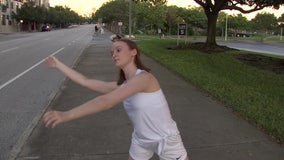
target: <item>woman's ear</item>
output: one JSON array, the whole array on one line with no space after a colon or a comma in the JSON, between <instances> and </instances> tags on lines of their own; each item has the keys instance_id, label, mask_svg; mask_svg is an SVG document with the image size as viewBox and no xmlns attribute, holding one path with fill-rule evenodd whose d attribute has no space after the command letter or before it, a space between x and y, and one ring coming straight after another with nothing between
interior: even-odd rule
<instances>
[{"instance_id":1,"label":"woman's ear","mask_svg":"<svg viewBox=\"0 0 284 160\"><path fill-rule=\"evenodd\" d=\"M135 49L134 48L131 52L132 56L136 56L137 54L137 50Z\"/></svg>"}]
</instances>

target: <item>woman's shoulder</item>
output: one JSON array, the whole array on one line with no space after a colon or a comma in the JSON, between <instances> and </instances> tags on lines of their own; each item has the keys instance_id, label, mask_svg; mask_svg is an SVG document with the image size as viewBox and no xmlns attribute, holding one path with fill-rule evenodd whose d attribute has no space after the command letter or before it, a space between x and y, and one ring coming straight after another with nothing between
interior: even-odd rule
<instances>
[{"instance_id":1,"label":"woman's shoulder","mask_svg":"<svg viewBox=\"0 0 284 160\"><path fill-rule=\"evenodd\" d=\"M156 77L151 73L147 71L143 70L140 70L138 74L136 74L136 76L144 78L148 78L151 79Z\"/></svg>"},{"instance_id":2,"label":"woman's shoulder","mask_svg":"<svg viewBox=\"0 0 284 160\"><path fill-rule=\"evenodd\" d=\"M137 74L137 78L141 80L140 82L144 84L145 86L145 88L144 92L150 92L155 91L161 88L160 87L160 86L158 81L155 76L151 73L146 71L142 71L138 76Z\"/></svg>"}]
</instances>

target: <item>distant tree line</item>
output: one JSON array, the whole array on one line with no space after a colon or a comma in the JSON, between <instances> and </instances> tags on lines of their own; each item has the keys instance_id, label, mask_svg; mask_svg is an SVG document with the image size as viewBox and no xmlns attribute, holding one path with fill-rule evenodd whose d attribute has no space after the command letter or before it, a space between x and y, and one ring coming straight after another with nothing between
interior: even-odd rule
<instances>
[{"instance_id":1,"label":"distant tree line","mask_svg":"<svg viewBox=\"0 0 284 160\"><path fill-rule=\"evenodd\" d=\"M187 27L188 35L200 35L207 36L207 42L210 46L216 44L215 40L215 36L223 36L225 31L225 24L227 21L228 36L239 36L241 31L247 35L260 34L271 34L275 35L280 34L280 28L284 26L284 13L278 19L274 14L262 12L258 14L251 20L249 20L241 14L233 15L227 15L223 10L228 9L240 11L242 13L248 13L262 9L266 7L272 7L277 9L284 3L282 0L260 1L250 0L246 1L236 0L224 0L220 1L214 0L207 1L197 0L193 0L200 5L200 7L188 8L173 6L166 6L167 0L132 0L132 18L131 29L134 33L155 34L177 34L177 27L179 23L188 23ZM29 1L21 6L17 11L17 13L13 13L13 18L17 20L18 23L22 22L23 24L27 25L29 30L37 30L41 24L50 24L55 27L60 28L68 27L69 24L92 23L103 23L112 30L118 29L118 22L122 22L121 30L126 34L129 29L129 0L112 0L105 3L94 13L92 13L91 17L83 17L79 15L66 6L58 6L47 8L40 6L36 6L33 1ZM246 10L238 6L238 4L247 5L253 5L252 9ZM215 16L211 17L212 13Z\"/></svg>"},{"instance_id":2,"label":"distant tree line","mask_svg":"<svg viewBox=\"0 0 284 160\"><path fill-rule=\"evenodd\" d=\"M161 29L164 34L177 34L177 27L179 23L188 23L188 35L207 35L207 26L208 21L203 9L200 7L190 8L186 8L174 6L167 6L162 3L153 3L149 1L141 1L138 3L132 3L132 30L137 33L154 34L158 34L158 29ZM253 34L259 33L276 34L280 34L280 27L283 27L284 17L283 13L281 17L277 18L274 14L262 12L257 14L254 19L248 20L243 14L229 15L222 11L218 16L216 28L216 35L221 37L224 33L226 20L227 20L227 26L231 36L237 36L237 32L245 32ZM97 12L92 14L91 21L96 22L100 20L111 27L117 26L118 22L123 22L123 30L125 34L127 34L128 28L128 15L129 17L128 7L129 3L124 0L115 0L103 4L101 8L97 10Z\"/></svg>"},{"instance_id":3,"label":"distant tree line","mask_svg":"<svg viewBox=\"0 0 284 160\"><path fill-rule=\"evenodd\" d=\"M226 10L236 10L244 14L253 12L261 10L268 7L276 9L277 9L281 8L279 7L284 4L284 1L282 0L244 0L205 0L207 1L201 0L193 0L203 9L207 19L207 31L206 48L208 49L213 48L217 45L216 41L217 27L218 18L221 11Z\"/></svg>"},{"instance_id":4,"label":"distant tree line","mask_svg":"<svg viewBox=\"0 0 284 160\"><path fill-rule=\"evenodd\" d=\"M216 36L223 36L225 31L225 24L227 20L227 28L230 36L249 36L257 34L265 35L266 34L274 34L272 35L280 34L281 27L283 28L284 15L278 18L274 14L262 12L258 14L252 20L248 20L243 14L261 10L268 7L278 9L284 4L283 0L258 1L254 0L249 0L245 1L241 0L194 0L201 7L188 7L188 8L173 6L166 6L167 0L133 0L132 5L132 18L131 29L134 33L157 34L161 33L175 35L178 31L178 23L184 23L188 24L187 27L188 35L202 35L207 37L205 47L209 49L217 45L216 40ZM115 28L118 22L123 22L122 30L126 34L129 26L128 21L128 16L129 0L113 0L103 4L101 8L97 12L92 14L91 20L95 22L103 22L111 29ZM234 15L227 15L223 10L237 10L242 14Z\"/></svg>"},{"instance_id":5,"label":"distant tree line","mask_svg":"<svg viewBox=\"0 0 284 160\"><path fill-rule=\"evenodd\" d=\"M58 28L60 27L64 28L71 24L78 24L82 23L86 21L86 18L83 17L79 15L66 6L65 7L59 6L51 7L47 8L43 6L37 6L33 1L29 1L25 3L21 6L22 7L17 9L17 13L12 12L12 17L19 23L23 23L23 24L28 26L28 30L38 30L41 25L48 24Z\"/></svg>"}]
</instances>

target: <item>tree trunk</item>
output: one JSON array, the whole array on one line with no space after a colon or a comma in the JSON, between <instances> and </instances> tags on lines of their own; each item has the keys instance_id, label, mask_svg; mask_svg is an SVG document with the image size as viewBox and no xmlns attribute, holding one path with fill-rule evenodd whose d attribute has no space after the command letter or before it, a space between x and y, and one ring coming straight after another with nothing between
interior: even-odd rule
<instances>
[{"instance_id":1,"label":"tree trunk","mask_svg":"<svg viewBox=\"0 0 284 160\"><path fill-rule=\"evenodd\" d=\"M31 32L32 25L29 21L28 24L28 31Z\"/></svg>"},{"instance_id":2,"label":"tree trunk","mask_svg":"<svg viewBox=\"0 0 284 160\"><path fill-rule=\"evenodd\" d=\"M218 15L218 13L211 12L206 15L208 20L208 22L207 26L208 26L207 32L207 36L206 45L208 47L215 46L217 45L216 40L216 26Z\"/></svg>"},{"instance_id":3,"label":"tree trunk","mask_svg":"<svg viewBox=\"0 0 284 160\"><path fill-rule=\"evenodd\" d=\"M34 27L34 32L38 31L37 30L36 22L33 23Z\"/></svg>"}]
</instances>

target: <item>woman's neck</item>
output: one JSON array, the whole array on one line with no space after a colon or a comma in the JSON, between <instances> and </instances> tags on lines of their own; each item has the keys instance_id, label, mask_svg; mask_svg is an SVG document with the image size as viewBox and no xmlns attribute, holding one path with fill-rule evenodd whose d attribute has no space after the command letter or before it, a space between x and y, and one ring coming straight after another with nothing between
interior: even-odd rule
<instances>
[{"instance_id":1,"label":"woman's neck","mask_svg":"<svg viewBox=\"0 0 284 160\"><path fill-rule=\"evenodd\" d=\"M126 80L128 80L135 76L137 69L137 67L135 66L130 66L132 67L128 67L123 69L125 76Z\"/></svg>"}]
</instances>

